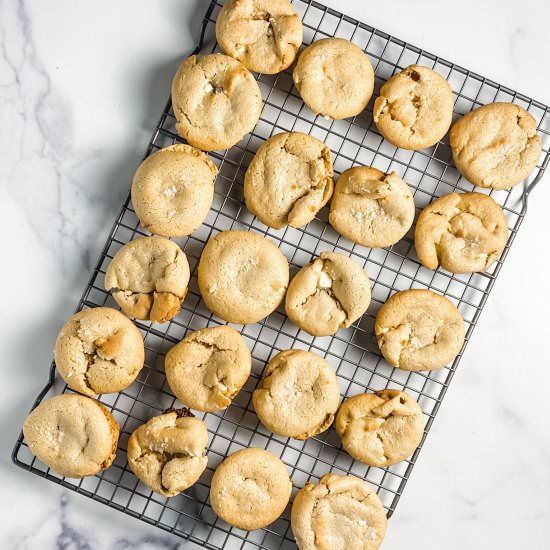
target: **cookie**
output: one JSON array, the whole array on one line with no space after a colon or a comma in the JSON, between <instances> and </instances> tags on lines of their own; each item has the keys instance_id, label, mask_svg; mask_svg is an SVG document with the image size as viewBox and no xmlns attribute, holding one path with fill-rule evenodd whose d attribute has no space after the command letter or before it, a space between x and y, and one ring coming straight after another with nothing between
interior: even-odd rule
<instances>
[{"instance_id":1,"label":"cookie","mask_svg":"<svg viewBox=\"0 0 550 550\"><path fill-rule=\"evenodd\" d=\"M426 289L412 289L395 293L386 301L377 314L375 324L375 334L381 352L390 365L409 371L418 371L438 369L453 361L462 348L465 333L463 318L455 305L445 297Z\"/></svg>"},{"instance_id":2,"label":"cookie","mask_svg":"<svg viewBox=\"0 0 550 550\"><path fill-rule=\"evenodd\" d=\"M299 327L314 336L326 336L336 333L339 328L349 328L367 309L371 300L370 282L367 274L354 260L342 254L331 252L321 252L320 256L302 268L291 281L286 295L285 308L288 318Z\"/></svg>"},{"instance_id":3,"label":"cookie","mask_svg":"<svg viewBox=\"0 0 550 550\"><path fill-rule=\"evenodd\" d=\"M415 246L418 258L425 268L435 270L439 266L453 273L480 272L486 271L495 260L499 257L507 242L508 236L507 220L502 209L489 195L471 192L469 193L453 193L440 197L424 208L419 217L415 229Z\"/></svg>"},{"instance_id":4,"label":"cookie","mask_svg":"<svg viewBox=\"0 0 550 550\"><path fill-rule=\"evenodd\" d=\"M187 287L190 277L189 266L185 255L176 243L163 237L154 236L135 239L121 247L110 262L105 275L105 288L111 292L116 302L127 315L142 320L164 323L177 315L187 291Z\"/></svg>"},{"instance_id":5,"label":"cookie","mask_svg":"<svg viewBox=\"0 0 550 550\"><path fill-rule=\"evenodd\" d=\"M370 466L385 467L398 463L412 454L420 443L423 435L423 413L417 402L404 392L393 389L386 389L377 392L355 395L344 400L336 415L335 428L342 441L344 449L355 459Z\"/></svg>"},{"instance_id":6,"label":"cookie","mask_svg":"<svg viewBox=\"0 0 550 550\"><path fill-rule=\"evenodd\" d=\"M303 29L301 20L289 0L229 0L222 8L217 17L216 24L216 38L222 50L227 54L243 63L248 69L259 73L274 74L282 71L291 65L302 42L303 36Z\"/></svg>"},{"instance_id":7,"label":"cookie","mask_svg":"<svg viewBox=\"0 0 550 550\"><path fill-rule=\"evenodd\" d=\"M293 76L294 83L303 100L311 110L325 117L333 119L341 119L356 116L364 110L373 94L374 86L374 71L367 55L357 46L350 41L338 38L326 38L314 42L301 53L294 69Z\"/></svg>"},{"instance_id":8,"label":"cookie","mask_svg":"<svg viewBox=\"0 0 550 550\"><path fill-rule=\"evenodd\" d=\"M373 112L373 119L383 137L395 146L411 150L419 150L432 146L443 138L451 125L454 103L453 93L447 81L435 71L427 67L416 65L410 65L401 72L394 75L381 87L379 96L375 102Z\"/></svg>"},{"instance_id":9,"label":"cookie","mask_svg":"<svg viewBox=\"0 0 550 550\"><path fill-rule=\"evenodd\" d=\"M280 459L269 452L258 448L248 448L236 452L227 457L217 468L212 478L210 492L210 502L213 510L218 516L231 525L244 530L252 530L267 526L275 521L283 512L290 498L292 485L285 466Z\"/></svg>"},{"instance_id":10,"label":"cookie","mask_svg":"<svg viewBox=\"0 0 550 550\"><path fill-rule=\"evenodd\" d=\"M414 221L415 207L412 192L404 181L393 172L386 174L373 167L359 166L344 171L338 179L330 207L329 221L335 230L351 241L369 247L386 247L395 244L405 236Z\"/></svg>"},{"instance_id":11,"label":"cookie","mask_svg":"<svg viewBox=\"0 0 550 550\"><path fill-rule=\"evenodd\" d=\"M56 366L60 375L72 389L89 396L120 391L129 386L135 379L144 366L144 346L141 334L135 325L119 311L106 307L99 307L81 311L72 316L62 328L57 338L54 353Z\"/></svg>"},{"instance_id":12,"label":"cookie","mask_svg":"<svg viewBox=\"0 0 550 550\"><path fill-rule=\"evenodd\" d=\"M501 103L497 102L480 107L460 118L453 126L450 133L450 143L455 164L462 175L473 184L486 188L507 189L519 183L527 177L535 167L541 154L541 140L537 132L537 124L533 116L520 106L510 103Z\"/></svg>"},{"instance_id":13,"label":"cookie","mask_svg":"<svg viewBox=\"0 0 550 550\"><path fill-rule=\"evenodd\" d=\"M245 174L244 195L247 208L265 224L276 229L289 225L293 227L301 227L313 220L316 214L329 200L333 191L333 168L330 156L330 150L322 142L311 136L298 132L286 132L272 136L258 149Z\"/></svg>"},{"instance_id":14,"label":"cookie","mask_svg":"<svg viewBox=\"0 0 550 550\"><path fill-rule=\"evenodd\" d=\"M172 392L185 405L197 410L208 412L222 410L229 406L248 378L251 370L252 361L250 352L241 335L232 328L224 325L216 327L210 327L193 332L167 352L165 363L165 370L168 383Z\"/></svg>"},{"instance_id":15,"label":"cookie","mask_svg":"<svg viewBox=\"0 0 550 550\"><path fill-rule=\"evenodd\" d=\"M319 484L307 483L295 496L291 512L291 528L300 550L377 550L380 546L387 530L387 518L382 504L376 493L364 480L351 476L341 476L333 474L326 474L320 479Z\"/></svg>"},{"instance_id":16,"label":"cookie","mask_svg":"<svg viewBox=\"0 0 550 550\"><path fill-rule=\"evenodd\" d=\"M204 153L188 145L176 144L159 150L145 159L139 167L134 176L131 190L132 204L142 226L155 234L170 237L177 237L189 235L205 220L212 203L214 192L214 181L217 174L217 168Z\"/></svg>"},{"instance_id":17,"label":"cookie","mask_svg":"<svg viewBox=\"0 0 550 550\"><path fill-rule=\"evenodd\" d=\"M24 438L31 452L54 471L63 476L77 478L94 475L110 466L115 458L119 434L119 427L111 413L99 402L83 395L71 394L64 394L49 398L41 403L28 415L23 427Z\"/></svg>"},{"instance_id":18,"label":"cookie","mask_svg":"<svg viewBox=\"0 0 550 550\"><path fill-rule=\"evenodd\" d=\"M195 483L207 466L206 447L208 437L206 424L201 420L196 418L186 409L171 409L160 415L153 417L136 429L129 438L127 448L128 464L136 476L147 486L155 492L167 497L175 496Z\"/></svg>"},{"instance_id":19,"label":"cookie","mask_svg":"<svg viewBox=\"0 0 550 550\"><path fill-rule=\"evenodd\" d=\"M332 424L339 402L339 385L335 372L329 363L315 353L296 349L290 349L277 354L268 363L263 378L258 387L253 393L253 402L256 413L264 425L273 433L301 440L314 436L326 430Z\"/></svg>"},{"instance_id":20,"label":"cookie","mask_svg":"<svg viewBox=\"0 0 550 550\"><path fill-rule=\"evenodd\" d=\"M264 318L277 308L282 301L289 281L289 269L288 262L277 246L267 239L257 234L244 231L231 230L219 233L208 241L202 253L198 268L198 284L203 299L210 310L224 320L232 323L243 324L256 322Z\"/></svg>"},{"instance_id":21,"label":"cookie","mask_svg":"<svg viewBox=\"0 0 550 550\"><path fill-rule=\"evenodd\" d=\"M206 151L227 149L239 142L243 137L253 129L259 119L262 108L262 100L259 87L255 79L242 63L228 56L221 54L210 54L199 58L195 55L190 56L179 66L172 83L172 104L175 117L177 132L193 146Z\"/></svg>"}]
</instances>

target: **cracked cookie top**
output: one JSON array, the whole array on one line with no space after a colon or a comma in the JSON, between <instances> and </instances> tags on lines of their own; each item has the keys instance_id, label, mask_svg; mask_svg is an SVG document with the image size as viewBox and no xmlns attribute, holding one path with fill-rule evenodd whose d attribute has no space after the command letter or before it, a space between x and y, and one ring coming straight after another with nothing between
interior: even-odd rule
<instances>
[{"instance_id":1,"label":"cracked cookie top","mask_svg":"<svg viewBox=\"0 0 550 550\"><path fill-rule=\"evenodd\" d=\"M528 176L536 165L541 153L541 140L537 132L537 124L533 116L520 106L510 103L497 102L480 107L460 118L451 128L450 140L454 161L461 174L472 183L486 188L507 189L519 183Z\"/></svg>"},{"instance_id":2,"label":"cracked cookie top","mask_svg":"<svg viewBox=\"0 0 550 550\"><path fill-rule=\"evenodd\" d=\"M370 282L367 273L352 259L342 254L331 252L321 252L319 257L302 268L291 281L286 295L285 309L289 319L302 329L314 336L324 336L334 334L340 328L347 328L367 310L371 300Z\"/></svg>"},{"instance_id":3,"label":"cracked cookie top","mask_svg":"<svg viewBox=\"0 0 550 550\"><path fill-rule=\"evenodd\" d=\"M342 235L353 242L370 247L385 247L394 244L404 237L414 221L415 207L412 192L404 181L394 173L386 174L373 167L357 166L343 172L338 179L331 203L329 222Z\"/></svg>"},{"instance_id":4,"label":"cracked cookie top","mask_svg":"<svg viewBox=\"0 0 550 550\"><path fill-rule=\"evenodd\" d=\"M168 237L175 237L189 235L205 220L212 203L214 192L214 182L217 172L217 168L202 151L185 144L176 144L156 151L142 162L134 176L131 190L132 204L142 226L153 233Z\"/></svg>"},{"instance_id":5,"label":"cracked cookie top","mask_svg":"<svg viewBox=\"0 0 550 550\"><path fill-rule=\"evenodd\" d=\"M225 3L217 17L216 24L216 35L218 43L223 51L241 62L250 70L267 74L274 74L282 71L292 64L303 38L303 29L301 20L289 0L230 0Z\"/></svg>"},{"instance_id":6,"label":"cracked cookie top","mask_svg":"<svg viewBox=\"0 0 550 550\"><path fill-rule=\"evenodd\" d=\"M246 448L230 455L218 466L212 478L210 492L210 500L212 508L217 515L229 524L244 530L252 530L264 527L274 522L283 512L291 496L292 484L285 466L282 461L271 453L259 448Z\"/></svg>"},{"instance_id":7,"label":"cracked cookie top","mask_svg":"<svg viewBox=\"0 0 550 550\"><path fill-rule=\"evenodd\" d=\"M325 474L317 485L308 482L295 496L291 512L291 528L300 550L377 550L383 541L387 527L386 513L379 498L373 489L364 480L351 476L341 476L333 474Z\"/></svg>"},{"instance_id":8,"label":"cracked cookie top","mask_svg":"<svg viewBox=\"0 0 550 550\"><path fill-rule=\"evenodd\" d=\"M239 324L245 324L259 321L275 310L282 301L289 281L289 270L288 261L275 244L266 238L254 233L243 231L232 230L221 232L209 239L201 255L198 270L198 284L203 299L210 310L226 321Z\"/></svg>"},{"instance_id":9,"label":"cracked cookie top","mask_svg":"<svg viewBox=\"0 0 550 550\"><path fill-rule=\"evenodd\" d=\"M274 433L302 440L316 435L326 430L332 424L339 402L339 384L334 370L327 361L314 353L296 349L290 349L277 354L269 361L262 380L253 394L253 402L256 413L264 425Z\"/></svg>"},{"instance_id":10,"label":"cracked cookie top","mask_svg":"<svg viewBox=\"0 0 550 550\"><path fill-rule=\"evenodd\" d=\"M195 483L207 466L206 447L208 437L206 424L202 420L195 418L186 408L177 410L170 410L163 414L154 417L136 429L129 438L127 447L128 463L133 472L141 481L155 492L168 497L175 496Z\"/></svg>"},{"instance_id":11,"label":"cracked cookie top","mask_svg":"<svg viewBox=\"0 0 550 550\"><path fill-rule=\"evenodd\" d=\"M507 242L508 236L507 220L502 209L489 195L473 192L467 193L453 193L440 197L425 207L418 218L415 230L415 247L419 260L426 268L434 270L439 266L453 273L480 272L486 271L495 260L499 257Z\"/></svg>"},{"instance_id":12,"label":"cracked cookie top","mask_svg":"<svg viewBox=\"0 0 550 550\"><path fill-rule=\"evenodd\" d=\"M381 353L390 365L406 370L417 371L438 369L446 365L456 357L462 348L465 333L463 318L455 305L445 297L426 289L412 289L395 293L386 301L377 314L375 325L375 333Z\"/></svg>"},{"instance_id":13,"label":"cracked cookie top","mask_svg":"<svg viewBox=\"0 0 550 550\"><path fill-rule=\"evenodd\" d=\"M354 458L370 466L385 467L399 462L410 456L419 445L423 435L423 419L421 409L417 402L404 392L393 389L387 389L372 393L355 395L344 400L338 411L335 421L335 428L342 441L344 449Z\"/></svg>"},{"instance_id":14,"label":"cracked cookie top","mask_svg":"<svg viewBox=\"0 0 550 550\"><path fill-rule=\"evenodd\" d=\"M121 247L110 262L105 275L105 288L110 291L118 304L127 315L139 319L162 323L171 319L177 315L187 291L187 287L190 277L189 266L185 255L176 243L165 238L156 236L135 239Z\"/></svg>"},{"instance_id":15,"label":"cracked cookie top","mask_svg":"<svg viewBox=\"0 0 550 550\"><path fill-rule=\"evenodd\" d=\"M60 475L77 478L94 475L110 466L115 458L119 433L119 427L112 415L101 403L85 396L74 394L64 394L49 398L41 403L28 415L23 427L24 437L32 453Z\"/></svg>"},{"instance_id":16,"label":"cracked cookie top","mask_svg":"<svg viewBox=\"0 0 550 550\"><path fill-rule=\"evenodd\" d=\"M258 149L245 174L244 193L247 208L265 224L276 229L289 225L293 227L300 227L313 220L316 214L329 200L333 191L333 170L329 149L322 142L311 136L298 132L284 132L271 137Z\"/></svg>"},{"instance_id":17,"label":"cracked cookie top","mask_svg":"<svg viewBox=\"0 0 550 550\"><path fill-rule=\"evenodd\" d=\"M210 54L199 58L193 54L179 66L172 83L172 103L178 133L193 146L206 151L227 149L239 142L245 135L253 129L259 118L262 108L262 100L259 87L255 79L242 63L231 57L221 54Z\"/></svg>"},{"instance_id":18,"label":"cracked cookie top","mask_svg":"<svg viewBox=\"0 0 550 550\"><path fill-rule=\"evenodd\" d=\"M114 393L126 388L134 381L144 364L144 347L141 335L136 326L119 311L106 307L100 307L81 311L70 318L62 328L57 338L54 351L56 367L64 380L71 388L85 395L91 396L95 394Z\"/></svg>"},{"instance_id":19,"label":"cracked cookie top","mask_svg":"<svg viewBox=\"0 0 550 550\"><path fill-rule=\"evenodd\" d=\"M416 65L411 65L393 76L381 87L379 96L375 102L373 112L374 121L383 137L396 146L407 149L416 150L427 148L433 145L443 138L451 125L454 102L452 91L447 81L435 71L427 67Z\"/></svg>"},{"instance_id":20,"label":"cracked cookie top","mask_svg":"<svg viewBox=\"0 0 550 550\"><path fill-rule=\"evenodd\" d=\"M193 332L167 352L165 363L165 370L168 383L175 396L187 406L200 411L216 411L226 409L246 381L250 373L252 361L250 352L241 335L235 329L225 326L211 327Z\"/></svg>"},{"instance_id":21,"label":"cracked cookie top","mask_svg":"<svg viewBox=\"0 0 550 550\"><path fill-rule=\"evenodd\" d=\"M294 83L303 100L311 110L325 117L333 119L341 119L357 115L364 110L373 94L374 86L374 72L368 56L356 45L350 41L339 38L326 38L314 42L303 51L300 55L293 72Z\"/></svg>"}]
</instances>

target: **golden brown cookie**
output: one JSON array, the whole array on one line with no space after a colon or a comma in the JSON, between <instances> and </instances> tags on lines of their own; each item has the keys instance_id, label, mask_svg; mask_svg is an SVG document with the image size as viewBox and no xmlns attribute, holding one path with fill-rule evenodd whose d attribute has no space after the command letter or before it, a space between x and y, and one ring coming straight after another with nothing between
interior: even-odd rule
<instances>
[{"instance_id":1,"label":"golden brown cookie","mask_svg":"<svg viewBox=\"0 0 550 550\"><path fill-rule=\"evenodd\" d=\"M380 95L375 102L373 112L373 117L378 129L385 139L398 147L414 150L424 149L433 145L443 138L451 125L454 102L452 91L447 81L435 71L427 67L416 65L411 65L393 76L381 87Z\"/></svg>"},{"instance_id":2,"label":"golden brown cookie","mask_svg":"<svg viewBox=\"0 0 550 550\"><path fill-rule=\"evenodd\" d=\"M343 447L353 458L371 466L384 467L400 462L412 454L419 445L423 435L423 417L421 407L407 393L393 389L386 389L377 392L355 395L344 400L338 411L335 421L335 428L342 441Z\"/></svg>"},{"instance_id":3,"label":"golden brown cookie","mask_svg":"<svg viewBox=\"0 0 550 550\"><path fill-rule=\"evenodd\" d=\"M217 515L229 524L244 530L252 530L267 526L275 521L283 512L290 498L292 485L285 466L280 459L267 451L257 448L248 448L236 452L225 459L217 468L212 479L210 493L210 501L212 508Z\"/></svg>"},{"instance_id":4,"label":"golden brown cookie","mask_svg":"<svg viewBox=\"0 0 550 550\"><path fill-rule=\"evenodd\" d=\"M395 293L385 303L377 314L375 325L375 333L380 350L390 365L406 370L417 371L438 369L453 361L462 348L465 333L463 318L455 305L445 297L429 290L421 289L412 289Z\"/></svg>"},{"instance_id":5,"label":"golden brown cookie","mask_svg":"<svg viewBox=\"0 0 550 550\"><path fill-rule=\"evenodd\" d=\"M62 328L57 338L54 353L57 370L68 385L73 389L85 395L91 396L95 394L114 393L122 390L133 382L143 367L144 361L144 346L141 334L135 325L119 311L104 306L81 311L72 316Z\"/></svg>"},{"instance_id":6,"label":"golden brown cookie","mask_svg":"<svg viewBox=\"0 0 550 550\"><path fill-rule=\"evenodd\" d=\"M357 115L365 109L373 93L374 85L374 71L367 55L357 46L350 41L339 38L326 38L314 42L301 53L294 69L293 76L294 83L303 100L314 112L326 117L334 119L341 119Z\"/></svg>"},{"instance_id":7,"label":"golden brown cookie","mask_svg":"<svg viewBox=\"0 0 550 550\"><path fill-rule=\"evenodd\" d=\"M372 488L364 480L351 476L340 476L326 473L317 484L307 483L295 496L291 512L291 528L300 550L377 550L383 541L387 527L387 518L381 501Z\"/></svg>"},{"instance_id":8,"label":"golden brown cookie","mask_svg":"<svg viewBox=\"0 0 550 550\"><path fill-rule=\"evenodd\" d=\"M115 458L119 433L119 427L112 415L101 403L85 396L74 394L63 394L46 399L29 414L23 426L23 434L31 452L57 473L64 476L77 478L94 475L110 466Z\"/></svg>"},{"instance_id":9,"label":"golden brown cookie","mask_svg":"<svg viewBox=\"0 0 550 550\"><path fill-rule=\"evenodd\" d=\"M244 324L256 322L264 318L277 308L282 301L289 281L289 268L287 260L274 243L266 238L251 232L233 230L219 233L210 239L203 250L198 267L198 283L201 294L207 306L214 314L231 323Z\"/></svg>"},{"instance_id":10,"label":"golden brown cookie","mask_svg":"<svg viewBox=\"0 0 550 550\"><path fill-rule=\"evenodd\" d=\"M329 200L333 191L333 169L329 150L322 142L311 136L298 132L286 132L272 136L258 149L245 174L244 193L247 208L265 224L276 229L289 225L293 227L300 227L312 221L316 214Z\"/></svg>"},{"instance_id":11,"label":"golden brown cookie","mask_svg":"<svg viewBox=\"0 0 550 550\"><path fill-rule=\"evenodd\" d=\"M336 333L339 328L349 328L367 309L371 300L370 282L367 274L354 260L342 254L331 252L321 252L319 257L302 268L291 281L286 295L285 309L289 319L302 329L315 336L324 336Z\"/></svg>"},{"instance_id":12,"label":"golden brown cookie","mask_svg":"<svg viewBox=\"0 0 550 550\"><path fill-rule=\"evenodd\" d=\"M425 207L418 218L415 230L415 247L419 260L426 268L434 270L439 266L451 272L460 273L486 271L499 256L507 243L508 233L507 221L502 209L489 195L471 192L469 193L452 193L441 197Z\"/></svg>"},{"instance_id":13,"label":"golden brown cookie","mask_svg":"<svg viewBox=\"0 0 550 550\"><path fill-rule=\"evenodd\" d=\"M186 59L177 70L172 83L172 103L178 133L193 146L206 151L227 149L239 142L243 137L253 129L259 119L262 108L262 100L259 87L255 79L242 63L228 56L221 54L210 54L199 58L193 55Z\"/></svg>"},{"instance_id":14,"label":"golden brown cookie","mask_svg":"<svg viewBox=\"0 0 550 550\"><path fill-rule=\"evenodd\" d=\"M112 292L114 298L126 315L139 319L162 323L171 319L177 315L187 291L187 287L190 277L189 266L185 255L176 243L163 237L154 236L139 238L129 242L119 249L109 264L105 276L105 288Z\"/></svg>"},{"instance_id":15,"label":"golden brown cookie","mask_svg":"<svg viewBox=\"0 0 550 550\"><path fill-rule=\"evenodd\" d=\"M128 464L136 476L146 485L155 492L167 497L175 496L195 483L207 466L206 447L208 437L206 424L192 415L188 409L171 409L160 415L153 417L136 429L129 438L127 450Z\"/></svg>"},{"instance_id":16,"label":"golden brown cookie","mask_svg":"<svg viewBox=\"0 0 550 550\"><path fill-rule=\"evenodd\" d=\"M165 370L168 383L175 396L187 406L200 411L216 411L226 409L248 379L251 369L252 361L250 352L241 335L231 327L224 326L210 327L193 332L167 352L165 363Z\"/></svg>"},{"instance_id":17,"label":"golden brown cookie","mask_svg":"<svg viewBox=\"0 0 550 550\"><path fill-rule=\"evenodd\" d=\"M205 220L212 203L214 192L214 181L217 174L217 168L202 151L185 144L176 144L157 151L143 161L134 175L131 192L133 206L142 226L155 234L170 237L177 237L191 234Z\"/></svg>"},{"instance_id":18,"label":"golden brown cookie","mask_svg":"<svg viewBox=\"0 0 550 550\"><path fill-rule=\"evenodd\" d=\"M218 43L223 51L241 62L250 70L267 74L274 74L280 72L291 65L302 42L303 34L302 22L289 0L228 0L223 6L216 19L216 35Z\"/></svg>"},{"instance_id":19,"label":"golden brown cookie","mask_svg":"<svg viewBox=\"0 0 550 550\"><path fill-rule=\"evenodd\" d=\"M450 133L450 140L454 161L461 174L473 184L488 188L507 189L519 183L527 177L536 165L541 153L541 140L537 132L537 124L533 116L520 106L514 104L497 102L480 107L460 118L453 126Z\"/></svg>"},{"instance_id":20,"label":"golden brown cookie","mask_svg":"<svg viewBox=\"0 0 550 550\"><path fill-rule=\"evenodd\" d=\"M370 247L384 247L393 245L406 235L414 220L415 208L412 192L405 182L393 172L386 174L373 167L359 166L344 171L338 179L332 199L329 220L334 229L353 242Z\"/></svg>"},{"instance_id":21,"label":"golden brown cookie","mask_svg":"<svg viewBox=\"0 0 550 550\"><path fill-rule=\"evenodd\" d=\"M315 353L296 349L290 349L279 353L269 361L262 380L253 394L253 402L255 410L263 424L274 433L302 440L316 435L326 430L332 424L339 402L339 385L335 372L329 363Z\"/></svg>"}]
</instances>

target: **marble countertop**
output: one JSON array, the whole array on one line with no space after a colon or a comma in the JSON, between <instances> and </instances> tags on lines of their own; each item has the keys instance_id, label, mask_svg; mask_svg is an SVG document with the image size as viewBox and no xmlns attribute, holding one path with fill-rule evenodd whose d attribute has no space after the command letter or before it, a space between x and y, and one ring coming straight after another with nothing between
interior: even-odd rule
<instances>
[{"instance_id":1,"label":"marble countertop","mask_svg":"<svg viewBox=\"0 0 550 550\"><path fill-rule=\"evenodd\" d=\"M0 0L0 217L3 221L1 286L2 296L0 427L5 441L0 454L0 548L11 549L129 550L195 548L161 531L15 468L8 457L32 400L45 381L56 333L75 307L167 97L172 75L179 61L195 42L207 0L130 0L82 2L63 0ZM508 549L546 547L550 534L550 440L548 398L550 383L547 313L550 308L548 284L550 256L543 232L548 226L550 174L534 192L527 217L506 262L390 525L384 550L491 548ZM522 0L521 9L511 0L467 0L447 6L437 0L396 0L374 4L349 0L323 0L327 4L550 105L549 0Z\"/></svg>"}]
</instances>

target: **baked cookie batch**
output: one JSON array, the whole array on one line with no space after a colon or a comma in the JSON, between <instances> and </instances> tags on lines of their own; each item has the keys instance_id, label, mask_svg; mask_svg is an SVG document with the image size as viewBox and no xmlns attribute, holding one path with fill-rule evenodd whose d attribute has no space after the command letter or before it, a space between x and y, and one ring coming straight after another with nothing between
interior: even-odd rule
<instances>
[{"instance_id":1,"label":"baked cookie batch","mask_svg":"<svg viewBox=\"0 0 550 550\"><path fill-rule=\"evenodd\" d=\"M171 238L190 235L204 222L212 204L217 169L203 151L231 148L255 127L262 109L262 96L252 71L274 74L292 66L302 42L302 22L288 0L228 0L217 17L216 36L223 53L190 57L181 64L172 83L172 100L177 132L189 143L169 146L145 158L135 174L130 195L141 225L155 235L135 239L117 250L106 271L104 284L124 313L103 306L78 312L63 326L55 344L55 361L60 375L74 392L46 399L31 412L22 428L30 450L53 470L68 477L91 476L112 465L116 452L120 428L109 411L91 396L121 391L133 382L143 367L145 354L141 333L128 317L158 323L168 322L178 314L187 292L191 271L185 254ZM273 229L305 226L331 199L329 222L347 240L369 248L393 246L409 232L416 214L413 193L402 177L367 166L354 166L343 172L335 183L330 151L319 139L297 132L284 132L271 136L258 150L244 175L244 199L248 210ZM328 336L351 326L366 312L372 298L368 273L349 256L322 250L290 280L289 262L273 242L255 233L231 230L218 233L206 243L198 265L198 286L206 306L222 320L239 325L261 321L283 303L288 319L312 336ZM291 348L272 356L252 396L255 413L268 431L303 441L328 429L333 423L346 451L356 460L373 467L386 467L410 457L423 439L424 423L420 405L403 391L388 389L348 397L340 404L339 380L329 362L313 352ZM166 353L165 370L169 388L185 407L166 411L133 430L127 444L128 466L153 491L170 498L196 483L207 466L207 426L188 409L209 412L227 409L251 373L252 355L240 333L227 325L193 331ZM419 262L428 269L442 268L453 273L485 271L496 261L507 243L508 229L503 211L488 194L474 192L443 195L424 208L415 226L414 239ZM464 177L481 188L506 189L521 182L536 165L542 147L533 117L518 105L493 102L462 117L450 129L450 143L455 164ZM341 549L376 550L386 531L386 513L376 493L360 478L327 474L317 484L307 483L294 497L291 515L292 530L301 550ZM410 371L428 371L446 366L461 352L465 335L463 318L453 302L430 290L414 289L394 293L378 311L374 329L380 352L391 366ZM381 135L395 146L413 150L434 146L451 127L454 101L449 83L431 68L411 65L387 80L374 103L373 119ZM291 499L292 483L282 460L262 449L249 448L231 454L215 469L209 497L213 510L228 523L246 531L263 527L278 519ZM299 55L292 75L297 90L311 111L333 120L362 113L374 93L374 71L367 55L353 43L336 37L315 41Z\"/></svg>"}]
</instances>

